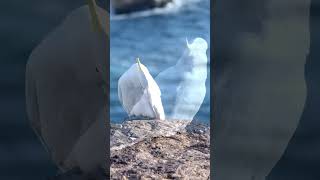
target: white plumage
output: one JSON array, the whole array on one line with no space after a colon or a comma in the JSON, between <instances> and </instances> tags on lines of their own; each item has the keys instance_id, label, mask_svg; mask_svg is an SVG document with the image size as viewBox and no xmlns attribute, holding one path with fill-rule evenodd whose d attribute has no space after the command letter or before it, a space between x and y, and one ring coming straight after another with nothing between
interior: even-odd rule
<instances>
[{"instance_id":1,"label":"white plumage","mask_svg":"<svg viewBox=\"0 0 320 180\"><path fill-rule=\"evenodd\" d=\"M118 93L119 99L123 107L129 116L140 116L164 120L165 116L162 104L161 97L161 93L160 89L146 67L138 61L138 62L132 65L120 78L118 82Z\"/></svg>"},{"instance_id":2,"label":"white plumage","mask_svg":"<svg viewBox=\"0 0 320 180\"><path fill-rule=\"evenodd\" d=\"M78 167L85 172L91 172L100 167L105 169L105 150L106 146L105 135L105 123L107 119L107 95L103 88L106 84L107 77L106 68L108 44L107 24L109 17L106 11L100 8L96 7L92 0L89 6L84 6L77 9L70 13L67 18L34 49L29 59L26 70L26 99L28 116L32 126L48 151L55 164L63 171L66 171ZM102 31L97 32L92 28L93 23L99 23L100 27Z\"/></svg>"},{"instance_id":3,"label":"white plumage","mask_svg":"<svg viewBox=\"0 0 320 180\"><path fill-rule=\"evenodd\" d=\"M207 42L201 38L195 38L190 45L188 41L186 41L187 47L184 53L177 63L173 66L165 70L158 75L155 79L159 85L161 89L162 95L162 100L165 105L165 113L168 119L177 119L192 120L196 114L199 110L202 103L205 97L206 92L206 88L205 84L207 76L207 61L208 63L206 52L208 48Z\"/></svg>"}]
</instances>

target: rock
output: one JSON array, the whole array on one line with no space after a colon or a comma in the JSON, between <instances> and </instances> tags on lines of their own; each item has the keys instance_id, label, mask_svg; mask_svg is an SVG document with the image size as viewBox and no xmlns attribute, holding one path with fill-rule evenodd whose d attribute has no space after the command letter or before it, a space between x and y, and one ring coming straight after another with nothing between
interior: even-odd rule
<instances>
[{"instance_id":1,"label":"rock","mask_svg":"<svg viewBox=\"0 0 320 180\"><path fill-rule=\"evenodd\" d=\"M123 14L146 10L155 8L159 7L163 7L167 5L169 3L173 1L174 0L112 0L112 7L114 11L115 14Z\"/></svg>"},{"instance_id":2,"label":"rock","mask_svg":"<svg viewBox=\"0 0 320 180\"><path fill-rule=\"evenodd\" d=\"M188 124L185 129L186 129L187 132L192 133L206 134L209 135L210 133L209 134L210 129L208 124L203 124L202 122L195 119L191 121L192 122Z\"/></svg>"},{"instance_id":3,"label":"rock","mask_svg":"<svg viewBox=\"0 0 320 180\"><path fill-rule=\"evenodd\" d=\"M186 178L191 179L209 179L210 169L210 139L209 128L203 125L191 123L190 121L177 120L171 121L147 120L136 120L132 121L127 121L120 125L111 125L111 153L110 160L111 164L110 173L112 179L182 179Z\"/></svg>"}]
</instances>

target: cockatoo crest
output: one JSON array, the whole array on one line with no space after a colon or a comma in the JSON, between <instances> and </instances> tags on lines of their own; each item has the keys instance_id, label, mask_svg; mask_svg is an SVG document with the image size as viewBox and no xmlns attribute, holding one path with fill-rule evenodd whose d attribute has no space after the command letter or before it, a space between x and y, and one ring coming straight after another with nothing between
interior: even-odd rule
<instances>
[{"instance_id":1,"label":"cockatoo crest","mask_svg":"<svg viewBox=\"0 0 320 180\"><path fill-rule=\"evenodd\" d=\"M194 39L192 43L191 42L191 45L186 37L186 42L188 49L193 50L201 50L206 51L208 49L208 45L206 41L204 39L200 38L198 38Z\"/></svg>"}]
</instances>

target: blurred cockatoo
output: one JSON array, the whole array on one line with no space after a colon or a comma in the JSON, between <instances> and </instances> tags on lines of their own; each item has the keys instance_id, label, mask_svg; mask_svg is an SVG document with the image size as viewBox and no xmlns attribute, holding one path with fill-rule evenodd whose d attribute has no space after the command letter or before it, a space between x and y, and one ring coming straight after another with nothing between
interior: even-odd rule
<instances>
[{"instance_id":1,"label":"blurred cockatoo","mask_svg":"<svg viewBox=\"0 0 320 180\"><path fill-rule=\"evenodd\" d=\"M208 61L206 52L208 48L207 42L203 39L198 37L193 40L191 44L186 39L186 49L181 57L175 65L159 73L155 79L159 86L161 90L162 94L162 100L165 105L164 108L167 119L175 119L192 120L196 114L199 110L204 100L206 93L206 87L205 83L207 78L207 63Z\"/></svg>"},{"instance_id":2,"label":"blurred cockatoo","mask_svg":"<svg viewBox=\"0 0 320 180\"><path fill-rule=\"evenodd\" d=\"M62 23L41 42L33 51L29 59L26 69L26 94L27 114L33 128L50 154L52 159L62 172L64 172L75 168L79 168L84 172L90 173L99 168L105 169L106 156L106 139L107 107L108 97L105 88L109 74L106 73L107 69L108 53L109 49L108 44L109 34L109 16L107 12L95 4L94 0L88 0L88 6L83 6L71 12Z\"/></svg>"}]
</instances>

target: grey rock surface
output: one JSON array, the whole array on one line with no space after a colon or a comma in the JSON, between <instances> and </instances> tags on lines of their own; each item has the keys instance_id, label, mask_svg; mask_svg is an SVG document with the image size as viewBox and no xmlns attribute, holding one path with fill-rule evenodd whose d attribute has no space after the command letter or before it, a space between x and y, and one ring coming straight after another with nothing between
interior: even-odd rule
<instances>
[{"instance_id":1,"label":"grey rock surface","mask_svg":"<svg viewBox=\"0 0 320 180\"><path fill-rule=\"evenodd\" d=\"M110 147L111 158L110 156L111 166L110 171L111 179L174 179L209 179L210 168L210 130L207 126L182 120L163 121L159 120L136 120L132 121L127 121L122 124L111 124Z\"/></svg>"}]
</instances>

